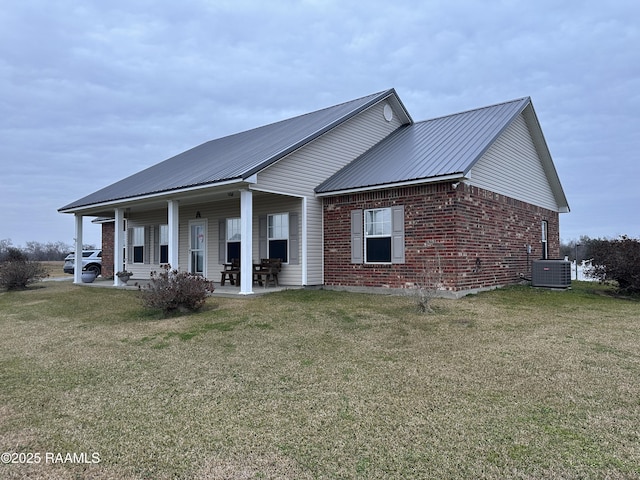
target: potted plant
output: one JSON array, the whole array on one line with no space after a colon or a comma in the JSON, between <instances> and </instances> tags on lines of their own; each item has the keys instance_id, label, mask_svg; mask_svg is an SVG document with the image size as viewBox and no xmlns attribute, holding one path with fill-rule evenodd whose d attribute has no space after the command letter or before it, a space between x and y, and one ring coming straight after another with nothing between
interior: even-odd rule
<instances>
[{"instance_id":1,"label":"potted plant","mask_svg":"<svg viewBox=\"0 0 640 480\"><path fill-rule=\"evenodd\" d=\"M128 281L131 277L133 275L132 272L124 270L125 271L120 271L116 273L116 276L126 285Z\"/></svg>"}]
</instances>

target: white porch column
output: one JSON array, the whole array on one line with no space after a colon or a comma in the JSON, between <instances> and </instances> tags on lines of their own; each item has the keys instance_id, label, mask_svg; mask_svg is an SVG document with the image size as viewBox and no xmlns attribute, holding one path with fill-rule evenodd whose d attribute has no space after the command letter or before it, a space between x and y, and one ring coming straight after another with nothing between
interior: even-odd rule
<instances>
[{"instance_id":1,"label":"white porch column","mask_svg":"<svg viewBox=\"0 0 640 480\"><path fill-rule=\"evenodd\" d=\"M308 252L307 248L308 244L308 237L307 239L308 231L308 200L306 196L302 198L302 233L301 237L302 245L302 253L301 257L302 267L302 285L308 285Z\"/></svg>"},{"instance_id":2,"label":"white porch column","mask_svg":"<svg viewBox=\"0 0 640 480\"><path fill-rule=\"evenodd\" d=\"M252 246L253 241L252 228L253 211L252 204L252 191L248 190L240 190L241 229L241 250L240 255L241 271L240 294L252 294L253 278L253 269Z\"/></svg>"},{"instance_id":3,"label":"white porch column","mask_svg":"<svg viewBox=\"0 0 640 480\"><path fill-rule=\"evenodd\" d=\"M172 269L179 270L179 202L176 200L168 200L168 259Z\"/></svg>"},{"instance_id":4,"label":"white porch column","mask_svg":"<svg viewBox=\"0 0 640 480\"><path fill-rule=\"evenodd\" d=\"M114 262L113 266L114 276L114 286L121 286L125 284L119 279L116 273L122 270L124 262L124 209L120 208L115 208L115 215L113 254Z\"/></svg>"},{"instance_id":5,"label":"white porch column","mask_svg":"<svg viewBox=\"0 0 640 480\"><path fill-rule=\"evenodd\" d=\"M75 220L75 255L74 278L74 283L78 284L82 283L81 278L82 268L83 264L82 260L83 260L82 252L83 248L83 216L78 213L74 214Z\"/></svg>"}]
</instances>

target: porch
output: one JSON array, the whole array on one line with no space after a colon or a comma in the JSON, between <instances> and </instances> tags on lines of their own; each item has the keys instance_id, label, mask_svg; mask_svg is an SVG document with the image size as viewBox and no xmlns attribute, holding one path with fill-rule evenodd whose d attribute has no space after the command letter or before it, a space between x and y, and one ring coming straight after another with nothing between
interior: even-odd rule
<instances>
[{"instance_id":1,"label":"porch","mask_svg":"<svg viewBox=\"0 0 640 480\"><path fill-rule=\"evenodd\" d=\"M119 271L132 272L132 278L147 279L151 273L169 265L174 269L201 275L215 283L217 291L226 292L233 295L263 293L263 285L253 281L256 267L265 259L280 259L282 268L278 270L277 282L290 287L321 284L321 256L316 256L309 262L307 242L309 237L307 219L310 205L314 219L320 216L321 206L318 201L311 202L305 197L246 189L241 191L234 190L212 191L188 198L131 203L125 208L95 212L104 217L102 250L103 262L108 277ZM236 273L235 285L220 284L222 274L233 261L239 262L240 267ZM321 237L321 222L317 221L312 228L314 252L322 250L316 245ZM83 214L76 213L76 251L81 243ZM113 281L113 286L121 286L117 276ZM273 279L267 275L261 279ZM268 291L274 291L270 284Z\"/></svg>"}]
</instances>

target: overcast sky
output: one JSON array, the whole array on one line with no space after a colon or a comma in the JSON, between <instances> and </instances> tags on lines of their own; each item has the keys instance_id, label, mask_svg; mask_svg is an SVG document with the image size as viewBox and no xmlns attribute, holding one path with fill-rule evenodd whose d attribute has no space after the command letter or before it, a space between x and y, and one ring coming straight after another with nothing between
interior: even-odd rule
<instances>
[{"instance_id":1,"label":"overcast sky","mask_svg":"<svg viewBox=\"0 0 640 480\"><path fill-rule=\"evenodd\" d=\"M562 240L625 234L640 238L640 1L571 1L341 0L271 1L255 0L86 0L4 0L0 11L0 237L22 247L26 241L73 243L73 215L58 214L57 209L102 187L206 141L394 87L415 121L419 121L530 95L572 211L560 216ZM100 244L99 228L85 221L85 243Z\"/></svg>"}]
</instances>

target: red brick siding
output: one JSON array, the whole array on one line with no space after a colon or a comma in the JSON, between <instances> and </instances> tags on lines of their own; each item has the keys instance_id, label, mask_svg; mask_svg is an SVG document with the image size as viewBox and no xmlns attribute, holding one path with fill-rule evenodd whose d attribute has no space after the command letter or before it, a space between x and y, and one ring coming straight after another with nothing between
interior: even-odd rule
<instances>
[{"instance_id":1,"label":"red brick siding","mask_svg":"<svg viewBox=\"0 0 640 480\"><path fill-rule=\"evenodd\" d=\"M558 213L461 183L456 190L448 183L444 183L324 198L325 284L335 286L354 286L404 288L417 283L437 283L445 289L455 291L517 283L522 275L529 277L529 261L541 257L541 221L548 220L549 258L556 258L559 254L559 234ZM404 204L405 212L405 263L390 265L351 264L350 225L350 212L355 209L383 208ZM532 253L527 257L526 245L531 245Z\"/></svg>"},{"instance_id":2,"label":"red brick siding","mask_svg":"<svg viewBox=\"0 0 640 480\"><path fill-rule=\"evenodd\" d=\"M113 277L114 273L113 269L114 263L114 254L113 250L114 248L115 222L102 223L102 277Z\"/></svg>"}]
</instances>

